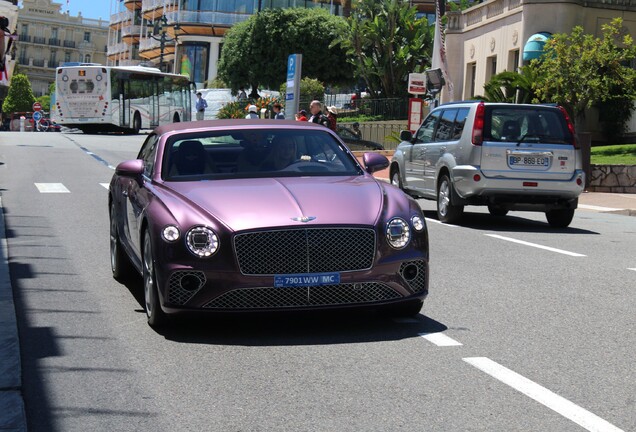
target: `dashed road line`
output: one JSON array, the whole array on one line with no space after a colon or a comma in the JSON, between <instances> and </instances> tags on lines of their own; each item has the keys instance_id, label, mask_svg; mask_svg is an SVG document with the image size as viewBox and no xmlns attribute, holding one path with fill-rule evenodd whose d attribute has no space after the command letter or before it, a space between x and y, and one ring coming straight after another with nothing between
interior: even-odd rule
<instances>
[{"instance_id":1,"label":"dashed road line","mask_svg":"<svg viewBox=\"0 0 636 432\"><path fill-rule=\"evenodd\" d=\"M628 268L628 270L636 271L636 268Z\"/></svg>"},{"instance_id":2,"label":"dashed road line","mask_svg":"<svg viewBox=\"0 0 636 432\"><path fill-rule=\"evenodd\" d=\"M463 358L464 361L509 386L531 398L590 431L601 432L624 432L605 420L564 398L521 375L485 357L473 357L471 358Z\"/></svg>"},{"instance_id":3,"label":"dashed road line","mask_svg":"<svg viewBox=\"0 0 636 432\"><path fill-rule=\"evenodd\" d=\"M533 247L558 253L575 257L585 257L586 255L554 248L546 246L528 242L516 239L498 235L494 234L483 234L490 237L499 239L515 243Z\"/></svg>"},{"instance_id":4,"label":"dashed road line","mask_svg":"<svg viewBox=\"0 0 636 432\"><path fill-rule=\"evenodd\" d=\"M34 184L40 193L71 193L62 183L34 183Z\"/></svg>"},{"instance_id":5,"label":"dashed road line","mask_svg":"<svg viewBox=\"0 0 636 432\"><path fill-rule=\"evenodd\" d=\"M578 204L577 208L588 210L592 210L602 212L613 212L622 211L626 209L618 208L613 208L598 206L592 205Z\"/></svg>"},{"instance_id":6,"label":"dashed road line","mask_svg":"<svg viewBox=\"0 0 636 432\"><path fill-rule=\"evenodd\" d=\"M436 223L445 226L458 228L461 226L451 224L447 224L440 221L436 219L426 218L424 219L428 222Z\"/></svg>"},{"instance_id":7,"label":"dashed road line","mask_svg":"<svg viewBox=\"0 0 636 432\"><path fill-rule=\"evenodd\" d=\"M108 190L109 188L109 183L100 183L101 186Z\"/></svg>"},{"instance_id":8,"label":"dashed road line","mask_svg":"<svg viewBox=\"0 0 636 432\"><path fill-rule=\"evenodd\" d=\"M430 342L440 347L458 346L462 346L463 344L449 337L442 333L436 332L438 333L420 333L419 335Z\"/></svg>"}]
</instances>

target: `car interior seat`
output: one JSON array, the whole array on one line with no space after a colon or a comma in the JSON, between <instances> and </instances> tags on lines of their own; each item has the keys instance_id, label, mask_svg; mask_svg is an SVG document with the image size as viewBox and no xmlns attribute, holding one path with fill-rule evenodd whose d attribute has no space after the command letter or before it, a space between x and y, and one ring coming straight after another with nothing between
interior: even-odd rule
<instances>
[{"instance_id":1,"label":"car interior seat","mask_svg":"<svg viewBox=\"0 0 636 432\"><path fill-rule=\"evenodd\" d=\"M203 145L200 141L194 140L188 140L180 143L178 150L175 156L175 165L177 175L196 175L205 174L207 166L207 156Z\"/></svg>"},{"instance_id":2,"label":"car interior seat","mask_svg":"<svg viewBox=\"0 0 636 432\"><path fill-rule=\"evenodd\" d=\"M502 129L501 134L502 139L511 140L517 140L520 136L521 131L519 124L516 120L508 120L504 122Z\"/></svg>"}]
</instances>

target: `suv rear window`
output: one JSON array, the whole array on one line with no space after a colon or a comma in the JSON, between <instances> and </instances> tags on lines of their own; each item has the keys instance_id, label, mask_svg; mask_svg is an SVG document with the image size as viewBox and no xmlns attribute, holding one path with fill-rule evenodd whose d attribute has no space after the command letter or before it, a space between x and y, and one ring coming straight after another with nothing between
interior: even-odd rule
<instances>
[{"instance_id":1,"label":"suv rear window","mask_svg":"<svg viewBox=\"0 0 636 432\"><path fill-rule=\"evenodd\" d=\"M536 142L556 144L570 144L572 140L563 116L559 110L546 107L507 107L486 106L485 116L484 139L491 141L518 142Z\"/></svg>"}]
</instances>

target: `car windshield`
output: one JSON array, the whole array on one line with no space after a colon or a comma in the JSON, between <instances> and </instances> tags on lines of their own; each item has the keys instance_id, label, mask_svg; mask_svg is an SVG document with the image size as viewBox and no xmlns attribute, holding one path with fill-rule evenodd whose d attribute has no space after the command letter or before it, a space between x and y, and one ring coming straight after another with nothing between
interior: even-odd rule
<instances>
[{"instance_id":1,"label":"car windshield","mask_svg":"<svg viewBox=\"0 0 636 432\"><path fill-rule=\"evenodd\" d=\"M571 144L571 138L561 112L557 109L539 106L533 107L495 107L487 107L485 120L484 137L488 141L523 142L536 142L556 144Z\"/></svg>"},{"instance_id":2,"label":"car windshield","mask_svg":"<svg viewBox=\"0 0 636 432\"><path fill-rule=\"evenodd\" d=\"M171 137L166 144L163 157L162 179L169 181L186 181L237 178L315 176L342 176L359 175L363 173L360 167L340 143L325 131L294 129L242 129L238 130L211 131L176 135Z\"/></svg>"}]
</instances>

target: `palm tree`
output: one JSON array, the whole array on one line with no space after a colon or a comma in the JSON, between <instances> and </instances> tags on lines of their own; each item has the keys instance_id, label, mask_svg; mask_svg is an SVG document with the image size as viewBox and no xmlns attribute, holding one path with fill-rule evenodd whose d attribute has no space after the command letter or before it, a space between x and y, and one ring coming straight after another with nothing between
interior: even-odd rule
<instances>
[{"instance_id":1,"label":"palm tree","mask_svg":"<svg viewBox=\"0 0 636 432\"><path fill-rule=\"evenodd\" d=\"M491 79L488 83L484 85L485 97L479 97L491 102L526 103L531 103L538 98L533 89L533 84L536 80L536 73L533 69L525 67L521 67L518 72L505 71L495 75Z\"/></svg>"}]
</instances>

